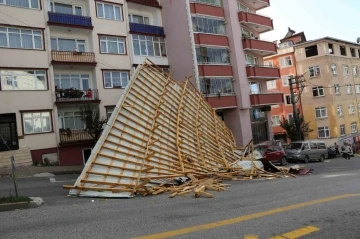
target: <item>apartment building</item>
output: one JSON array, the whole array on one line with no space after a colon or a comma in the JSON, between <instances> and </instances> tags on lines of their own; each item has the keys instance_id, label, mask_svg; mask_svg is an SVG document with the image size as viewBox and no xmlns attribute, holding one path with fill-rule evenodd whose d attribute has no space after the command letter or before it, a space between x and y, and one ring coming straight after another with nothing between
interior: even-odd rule
<instances>
[{"instance_id":1,"label":"apartment building","mask_svg":"<svg viewBox=\"0 0 360 239\"><path fill-rule=\"evenodd\" d=\"M186 0L180 1L162 0L161 4L163 11L163 21L166 34L168 55L170 66L170 70L176 79L183 79L192 75L191 82L196 88L203 93L204 97L233 132L237 144L241 146L246 145L252 138L257 143L273 139L270 110L270 105L283 104L283 94L279 92L271 93L267 92L267 81L280 78L279 68L264 65L263 57L276 54L277 48L274 42L265 41L260 38L261 33L273 30L273 22L270 17L261 15L257 11L270 5L269 0Z\"/></svg>"},{"instance_id":2,"label":"apartment building","mask_svg":"<svg viewBox=\"0 0 360 239\"><path fill-rule=\"evenodd\" d=\"M344 141L351 143L358 143L360 139L358 130L359 126L360 100L359 102L360 88L360 79L359 75L360 57L360 44L328 37L325 37L320 39L309 41L295 45L295 56L297 60L297 73L302 74L306 72L306 87L301 97L304 117L310 124L310 128L315 130L309 134L309 139L321 139L325 141L330 145L336 142L342 145Z\"/></svg>"},{"instance_id":3,"label":"apartment building","mask_svg":"<svg viewBox=\"0 0 360 239\"><path fill-rule=\"evenodd\" d=\"M99 107L101 116L106 117L111 114L130 78L134 68L147 57L165 70L170 67L166 53L165 34L162 26L161 7L156 0L136 0L92 1L76 0L72 1L40 0L11 1L3 0L0 4L0 78L1 82L0 93L0 155L8 150L4 142L9 146L16 158L31 157L34 162L41 162L45 159L59 159L61 165L81 165L87 160L94 144L89 134L84 130L85 126L80 117L79 105L89 103Z\"/></svg>"},{"instance_id":4,"label":"apartment building","mask_svg":"<svg viewBox=\"0 0 360 239\"><path fill-rule=\"evenodd\" d=\"M296 63L296 59L294 53L294 45L299 43L306 42L306 38L304 32L297 33L288 27L288 31L284 38L280 40L278 47L277 54L264 58L264 64L266 65L278 67L280 68L280 79L273 80L267 82L267 89L272 92L280 92L284 94L284 104L273 105L271 111L271 118L274 137L275 140L281 140L286 142L290 139L287 139L285 130L279 125L283 118L290 120L293 118L293 108L291 102L290 89L289 84L289 80L297 75ZM296 105L300 113L302 113L301 98L300 98ZM296 85L294 85L295 91L298 95L298 89Z\"/></svg>"}]
</instances>

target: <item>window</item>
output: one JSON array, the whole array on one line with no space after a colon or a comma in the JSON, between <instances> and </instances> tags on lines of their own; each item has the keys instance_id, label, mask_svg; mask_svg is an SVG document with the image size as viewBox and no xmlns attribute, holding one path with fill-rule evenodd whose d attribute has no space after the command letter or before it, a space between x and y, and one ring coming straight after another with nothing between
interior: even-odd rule
<instances>
[{"instance_id":1,"label":"window","mask_svg":"<svg viewBox=\"0 0 360 239\"><path fill-rule=\"evenodd\" d=\"M22 114L24 127L24 134L33 134L50 132L52 131L51 122L51 117L50 112L30 112L28 113L24 113Z\"/></svg>"},{"instance_id":2,"label":"window","mask_svg":"<svg viewBox=\"0 0 360 239\"><path fill-rule=\"evenodd\" d=\"M354 48L350 48L351 55L352 57L356 57L356 53Z\"/></svg>"},{"instance_id":3,"label":"window","mask_svg":"<svg viewBox=\"0 0 360 239\"><path fill-rule=\"evenodd\" d=\"M227 48L219 48L201 47L197 47L196 50L197 56L197 60L199 64L230 64L229 52Z\"/></svg>"},{"instance_id":4,"label":"window","mask_svg":"<svg viewBox=\"0 0 360 239\"><path fill-rule=\"evenodd\" d=\"M251 12L251 10L246 6L239 2L238 3L238 10L240 11L247 12Z\"/></svg>"},{"instance_id":5,"label":"window","mask_svg":"<svg viewBox=\"0 0 360 239\"><path fill-rule=\"evenodd\" d=\"M309 71L310 77L315 77L321 74L320 67L321 66L311 66L313 67L309 67Z\"/></svg>"},{"instance_id":6,"label":"window","mask_svg":"<svg viewBox=\"0 0 360 239\"><path fill-rule=\"evenodd\" d=\"M269 67L273 67L273 61L264 61L264 66Z\"/></svg>"},{"instance_id":7,"label":"window","mask_svg":"<svg viewBox=\"0 0 360 239\"><path fill-rule=\"evenodd\" d=\"M342 105L337 105L337 115L339 116L343 116L343 112Z\"/></svg>"},{"instance_id":8,"label":"window","mask_svg":"<svg viewBox=\"0 0 360 239\"><path fill-rule=\"evenodd\" d=\"M346 47L344 46L340 46L340 52L342 56L346 56L347 55L346 52Z\"/></svg>"},{"instance_id":9,"label":"window","mask_svg":"<svg viewBox=\"0 0 360 239\"><path fill-rule=\"evenodd\" d=\"M329 138L330 136L330 132L329 127L319 127L318 130L318 138Z\"/></svg>"},{"instance_id":10,"label":"window","mask_svg":"<svg viewBox=\"0 0 360 239\"><path fill-rule=\"evenodd\" d=\"M72 6L74 5L60 3L50 2L50 8L49 8L51 12L61 13L66 14L78 15L81 16L82 14L82 8L79 6Z\"/></svg>"},{"instance_id":11,"label":"window","mask_svg":"<svg viewBox=\"0 0 360 239\"><path fill-rule=\"evenodd\" d=\"M267 83L267 88L268 90L272 89L276 89L277 88L276 83L278 81L274 80L269 81L265 82Z\"/></svg>"},{"instance_id":12,"label":"window","mask_svg":"<svg viewBox=\"0 0 360 239\"><path fill-rule=\"evenodd\" d=\"M245 54L245 58L247 66L248 65L257 65L257 57L255 57L251 55Z\"/></svg>"},{"instance_id":13,"label":"window","mask_svg":"<svg viewBox=\"0 0 360 239\"><path fill-rule=\"evenodd\" d=\"M260 83L254 82L249 82L250 94L260 94L261 90L261 86Z\"/></svg>"},{"instance_id":14,"label":"window","mask_svg":"<svg viewBox=\"0 0 360 239\"><path fill-rule=\"evenodd\" d=\"M354 104L350 104L348 107L349 110L349 114L354 114L355 112Z\"/></svg>"},{"instance_id":15,"label":"window","mask_svg":"<svg viewBox=\"0 0 360 239\"><path fill-rule=\"evenodd\" d=\"M329 50L329 54L334 54L333 46L334 45L329 43L328 46Z\"/></svg>"},{"instance_id":16,"label":"window","mask_svg":"<svg viewBox=\"0 0 360 239\"><path fill-rule=\"evenodd\" d=\"M356 84L355 87L357 95L358 94L360 94L360 84Z\"/></svg>"},{"instance_id":17,"label":"window","mask_svg":"<svg viewBox=\"0 0 360 239\"><path fill-rule=\"evenodd\" d=\"M282 82L283 86L289 86L289 79L295 78L294 77L293 75L289 75L287 76L283 76L282 78ZM293 79L292 82L293 84L295 81L295 79Z\"/></svg>"},{"instance_id":18,"label":"window","mask_svg":"<svg viewBox=\"0 0 360 239\"><path fill-rule=\"evenodd\" d=\"M0 5L5 5L19 7L23 8L40 9L39 5L39 1L37 0L16 0L18 1L10 0L0 0Z\"/></svg>"},{"instance_id":19,"label":"window","mask_svg":"<svg viewBox=\"0 0 360 239\"><path fill-rule=\"evenodd\" d=\"M334 87L334 93L336 94L340 94L340 88L339 84L335 84Z\"/></svg>"},{"instance_id":20,"label":"window","mask_svg":"<svg viewBox=\"0 0 360 239\"><path fill-rule=\"evenodd\" d=\"M310 148L313 149L317 149L317 144L315 143L310 143Z\"/></svg>"},{"instance_id":21,"label":"window","mask_svg":"<svg viewBox=\"0 0 360 239\"><path fill-rule=\"evenodd\" d=\"M271 118L272 122L272 125L275 126L279 126L281 121L280 120L280 116L272 116L272 120Z\"/></svg>"},{"instance_id":22,"label":"window","mask_svg":"<svg viewBox=\"0 0 360 239\"><path fill-rule=\"evenodd\" d=\"M337 65L336 64L332 64L331 66L331 70L333 75L337 75Z\"/></svg>"},{"instance_id":23,"label":"window","mask_svg":"<svg viewBox=\"0 0 360 239\"><path fill-rule=\"evenodd\" d=\"M43 41L42 30L22 29L16 28L4 27L0 26L0 47L8 48L23 49L38 49L42 50L43 48Z\"/></svg>"},{"instance_id":24,"label":"window","mask_svg":"<svg viewBox=\"0 0 360 239\"><path fill-rule=\"evenodd\" d=\"M349 75L349 66L348 65L344 65L343 67L343 71L344 75Z\"/></svg>"},{"instance_id":25,"label":"window","mask_svg":"<svg viewBox=\"0 0 360 239\"><path fill-rule=\"evenodd\" d=\"M107 88L124 88L127 86L129 79L129 73L124 71L104 71L103 73L104 83L104 87Z\"/></svg>"},{"instance_id":26,"label":"window","mask_svg":"<svg viewBox=\"0 0 360 239\"><path fill-rule=\"evenodd\" d=\"M358 123L355 122L351 123L351 133L357 133L358 132L357 128L357 124Z\"/></svg>"},{"instance_id":27,"label":"window","mask_svg":"<svg viewBox=\"0 0 360 239\"><path fill-rule=\"evenodd\" d=\"M326 149L326 147L325 143L317 143L317 148L320 149Z\"/></svg>"},{"instance_id":28,"label":"window","mask_svg":"<svg viewBox=\"0 0 360 239\"><path fill-rule=\"evenodd\" d=\"M323 96L325 95L324 92L324 88L321 86L317 87L313 87L312 89L314 98L315 97Z\"/></svg>"},{"instance_id":29,"label":"window","mask_svg":"<svg viewBox=\"0 0 360 239\"><path fill-rule=\"evenodd\" d=\"M360 59L360 49L358 49L358 56Z\"/></svg>"},{"instance_id":30,"label":"window","mask_svg":"<svg viewBox=\"0 0 360 239\"><path fill-rule=\"evenodd\" d=\"M132 35L133 43L134 55L139 56L158 56L156 57L166 56L166 52L165 39L160 37L156 37L140 35Z\"/></svg>"},{"instance_id":31,"label":"window","mask_svg":"<svg viewBox=\"0 0 360 239\"><path fill-rule=\"evenodd\" d=\"M142 24L149 25L149 17L146 17L138 15L133 14L129 14L128 17L129 17L129 21L133 23L137 23Z\"/></svg>"},{"instance_id":32,"label":"window","mask_svg":"<svg viewBox=\"0 0 360 239\"><path fill-rule=\"evenodd\" d=\"M87 74L54 74L54 78L55 86L58 89L67 89L72 88L80 90L86 90L90 89L89 80L89 75Z\"/></svg>"},{"instance_id":33,"label":"window","mask_svg":"<svg viewBox=\"0 0 360 239\"><path fill-rule=\"evenodd\" d=\"M345 136L346 134L345 129L345 125L343 124L344 125L340 125L340 134L341 136Z\"/></svg>"},{"instance_id":34,"label":"window","mask_svg":"<svg viewBox=\"0 0 360 239\"><path fill-rule=\"evenodd\" d=\"M287 105L291 104L291 95L285 95L285 102ZM296 102L297 95L296 93L295 96L295 100Z\"/></svg>"},{"instance_id":35,"label":"window","mask_svg":"<svg viewBox=\"0 0 360 239\"><path fill-rule=\"evenodd\" d=\"M305 47L305 51L307 59L309 57L317 56L318 54L318 50L317 45L312 45L314 46Z\"/></svg>"},{"instance_id":36,"label":"window","mask_svg":"<svg viewBox=\"0 0 360 239\"><path fill-rule=\"evenodd\" d=\"M61 110L58 115L59 123L59 129L81 130L84 129L85 129L85 123L81 120L81 112L73 110L75 111L65 111L61 112Z\"/></svg>"},{"instance_id":37,"label":"window","mask_svg":"<svg viewBox=\"0 0 360 239\"><path fill-rule=\"evenodd\" d=\"M229 94L234 94L232 82L232 78L200 78L200 90L202 94L207 95L213 95L226 94L231 95Z\"/></svg>"},{"instance_id":38,"label":"window","mask_svg":"<svg viewBox=\"0 0 360 239\"><path fill-rule=\"evenodd\" d=\"M315 108L316 118L326 118L328 116L327 113L327 108L325 107L318 107L320 108Z\"/></svg>"},{"instance_id":39,"label":"window","mask_svg":"<svg viewBox=\"0 0 360 239\"><path fill-rule=\"evenodd\" d=\"M282 68L287 67L292 65L292 60L291 56L287 56L289 57L284 57L280 58L280 67Z\"/></svg>"},{"instance_id":40,"label":"window","mask_svg":"<svg viewBox=\"0 0 360 239\"><path fill-rule=\"evenodd\" d=\"M121 15L122 10L120 5L115 5L106 3L98 2L97 3L97 17L99 18L122 21L122 13Z\"/></svg>"},{"instance_id":41,"label":"window","mask_svg":"<svg viewBox=\"0 0 360 239\"><path fill-rule=\"evenodd\" d=\"M254 38L254 33L244 28L241 28L242 32L242 37L245 38Z\"/></svg>"},{"instance_id":42,"label":"window","mask_svg":"<svg viewBox=\"0 0 360 239\"><path fill-rule=\"evenodd\" d=\"M47 90L47 79L46 70L12 70L0 69L0 74L1 88L3 91L10 90Z\"/></svg>"},{"instance_id":43,"label":"window","mask_svg":"<svg viewBox=\"0 0 360 239\"><path fill-rule=\"evenodd\" d=\"M352 85L347 84L346 86L345 84L346 94L352 94Z\"/></svg>"},{"instance_id":44,"label":"window","mask_svg":"<svg viewBox=\"0 0 360 239\"><path fill-rule=\"evenodd\" d=\"M192 0L192 2L202 3L211 5L220 6L221 6L221 0Z\"/></svg>"},{"instance_id":45,"label":"window","mask_svg":"<svg viewBox=\"0 0 360 239\"><path fill-rule=\"evenodd\" d=\"M193 16L192 18L193 30L195 32L207 33L212 34L221 34L221 35L225 34L225 23L224 19L213 18L197 16Z\"/></svg>"},{"instance_id":46,"label":"window","mask_svg":"<svg viewBox=\"0 0 360 239\"><path fill-rule=\"evenodd\" d=\"M288 119L289 123L290 122L294 120L293 114L292 113L287 115Z\"/></svg>"},{"instance_id":47,"label":"window","mask_svg":"<svg viewBox=\"0 0 360 239\"><path fill-rule=\"evenodd\" d=\"M358 103L358 111L360 114L360 103Z\"/></svg>"},{"instance_id":48,"label":"window","mask_svg":"<svg viewBox=\"0 0 360 239\"><path fill-rule=\"evenodd\" d=\"M85 44L85 40L70 39L56 38L51 38L51 50L54 51L74 51L74 49L76 49L80 52L84 52L86 51Z\"/></svg>"},{"instance_id":49,"label":"window","mask_svg":"<svg viewBox=\"0 0 360 239\"><path fill-rule=\"evenodd\" d=\"M293 42L291 41L286 41L288 42L283 42L279 44L279 48L281 49L288 48L293 46Z\"/></svg>"},{"instance_id":50,"label":"window","mask_svg":"<svg viewBox=\"0 0 360 239\"><path fill-rule=\"evenodd\" d=\"M111 54L125 54L125 38L121 37L116 37L100 36L100 53Z\"/></svg>"},{"instance_id":51,"label":"window","mask_svg":"<svg viewBox=\"0 0 360 239\"><path fill-rule=\"evenodd\" d=\"M111 116L115 108L115 106L106 106L106 114L108 120Z\"/></svg>"},{"instance_id":52,"label":"window","mask_svg":"<svg viewBox=\"0 0 360 239\"><path fill-rule=\"evenodd\" d=\"M358 67L357 66L353 66L353 74L354 76L358 76Z\"/></svg>"}]
</instances>

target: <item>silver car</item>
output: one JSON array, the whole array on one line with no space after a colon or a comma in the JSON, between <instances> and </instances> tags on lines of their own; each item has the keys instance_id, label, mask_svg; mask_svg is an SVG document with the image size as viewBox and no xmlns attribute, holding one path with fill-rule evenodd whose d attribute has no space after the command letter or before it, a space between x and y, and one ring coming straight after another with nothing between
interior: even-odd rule
<instances>
[{"instance_id":1,"label":"silver car","mask_svg":"<svg viewBox=\"0 0 360 239\"><path fill-rule=\"evenodd\" d=\"M297 142L292 142L285 148L286 156L288 160L289 161L293 161L295 162L302 161L305 163L307 163L311 161L318 161L323 162L328 156L328 151L324 142L322 141L295 141Z\"/></svg>"}]
</instances>

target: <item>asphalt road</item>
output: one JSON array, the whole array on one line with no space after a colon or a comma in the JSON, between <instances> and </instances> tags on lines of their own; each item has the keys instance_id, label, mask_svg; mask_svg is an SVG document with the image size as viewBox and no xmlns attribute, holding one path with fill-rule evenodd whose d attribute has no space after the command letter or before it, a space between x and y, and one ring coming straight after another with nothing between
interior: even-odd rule
<instances>
[{"instance_id":1,"label":"asphalt road","mask_svg":"<svg viewBox=\"0 0 360 239\"><path fill-rule=\"evenodd\" d=\"M72 184L77 175L64 175L53 178L29 178L19 179L19 190L23 195L44 197L46 204L39 208L33 209L0 213L0 238L34 238L38 239L45 238L130 238L146 236L142 238L163 238L167 237L180 238L272 238L276 239L293 238L319 238L330 239L334 238L349 239L360 239L360 158L356 157L348 161L340 158L327 160L323 163L311 163L306 166L315 170L313 174L291 178L261 181L232 181L229 191L216 193L214 199L200 198L196 199L190 196L171 199L166 195L109 200L101 199L77 198L67 197L67 191L61 188L62 184ZM11 178L0 178L0 197L9 195L11 184Z\"/></svg>"}]
</instances>

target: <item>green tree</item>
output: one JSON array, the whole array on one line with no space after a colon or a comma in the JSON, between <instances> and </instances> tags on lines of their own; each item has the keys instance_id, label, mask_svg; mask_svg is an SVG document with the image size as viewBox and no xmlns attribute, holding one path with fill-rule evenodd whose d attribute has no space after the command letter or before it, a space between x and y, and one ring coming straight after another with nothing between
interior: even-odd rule
<instances>
[{"instance_id":1,"label":"green tree","mask_svg":"<svg viewBox=\"0 0 360 239\"><path fill-rule=\"evenodd\" d=\"M298 113L297 112L297 117L293 117L291 120L287 120L284 116L280 124L280 126L286 131L286 135L291 141L295 141L299 138L297 138L298 134L297 130L299 127L300 131L300 136L302 141L303 140L307 137L309 133L313 131L309 126L310 123L305 121L304 117Z\"/></svg>"},{"instance_id":2,"label":"green tree","mask_svg":"<svg viewBox=\"0 0 360 239\"><path fill-rule=\"evenodd\" d=\"M85 125L85 129L93 139L95 141L97 141L100 137L103 130L104 125L107 123L107 119L102 117L100 117L100 113L99 108L97 105L89 104L90 103L79 106L79 107L81 115L81 119L84 123Z\"/></svg>"}]
</instances>

